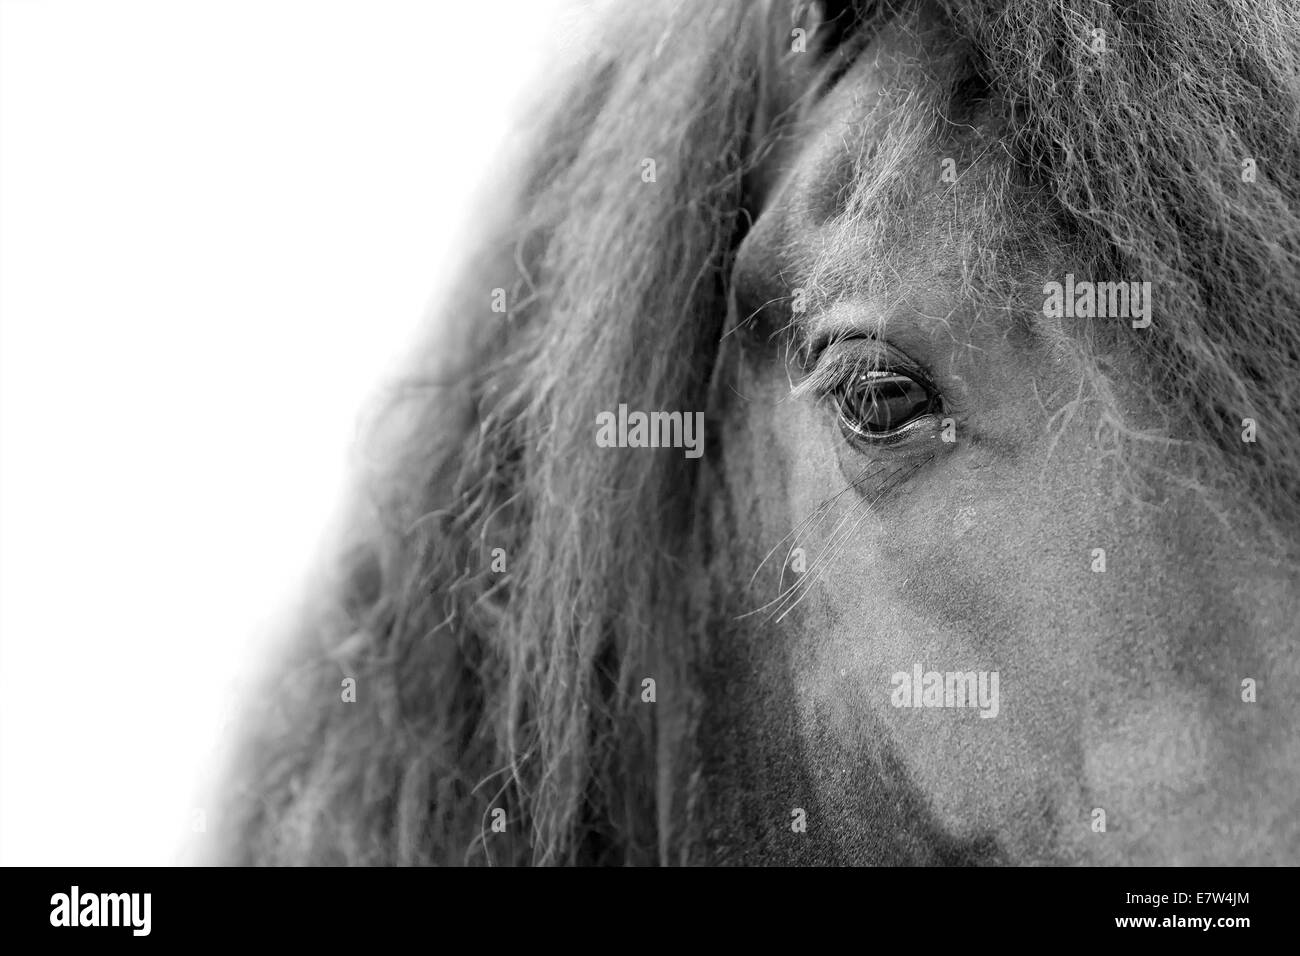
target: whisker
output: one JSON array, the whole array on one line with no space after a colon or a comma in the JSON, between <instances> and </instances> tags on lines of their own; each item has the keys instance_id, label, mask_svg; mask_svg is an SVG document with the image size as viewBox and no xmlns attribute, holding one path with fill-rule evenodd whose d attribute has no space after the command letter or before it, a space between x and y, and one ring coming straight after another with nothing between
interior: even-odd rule
<instances>
[{"instance_id":1,"label":"whisker","mask_svg":"<svg viewBox=\"0 0 1300 956\"><path fill-rule=\"evenodd\" d=\"M747 586L751 587L763 567L779 547L793 536L797 535L808 523L825 514L840 497L865 479L868 471L874 463L869 463L840 491L824 500L815 507L812 512L795 526L772 547L756 568ZM784 571L784 565L781 579L783 581ZM791 552L787 551L787 559Z\"/></svg>"},{"instance_id":2,"label":"whisker","mask_svg":"<svg viewBox=\"0 0 1300 956\"><path fill-rule=\"evenodd\" d=\"M933 455L911 465L899 465L883 478L879 490L869 498L858 502L835 523L826 540L824 548L805 573L788 587L780 589L778 594L770 600L736 617L737 621L772 609L767 622L779 622L793 610L822 578L827 570L882 499L910 475L930 461ZM846 491L859 487L870 477L875 477L886 464L872 463L863 468L844 489L822 502L771 549L760 563L750 581L752 586L759 572L780 546L813 522L823 520L832 506ZM784 582L785 562L777 586ZM787 563L791 550L787 548Z\"/></svg>"},{"instance_id":3,"label":"whisker","mask_svg":"<svg viewBox=\"0 0 1300 956\"><path fill-rule=\"evenodd\" d=\"M768 553L759 564L750 580L750 587L762 568L781 544L808 528L810 524L815 521L810 530L815 531L820 522L830 513L831 506L848 491L857 487L875 474L874 470L883 467L882 463L874 462L863 467L855 478L840 491L821 502L809 515L787 533ZM775 605L779 605L792 593L798 589L805 578L801 576L787 588L782 589L775 598L737 617L738 620L760 613ZM784 580L785 569L791 549L787 549L787 558L783 562L778 582L779 589Z\"/></svg>"},{"instance_id":4,"label":"whisker","mask_svg":"<svg viewBox=\"0 0 1300 956\"><path fill-rule=\"evenodd\" d=\"M775 619L779 622L810 592L834 559L853 536L875 504L883 495L894 475L891 475L880 493L870 500L861 500L842 518L828 539L820 555L798 582L799 586L789 593L794 595L794 601Z\"/></svg>"},{"instance_id":5,"label":"whisker","mask_svg":"<svg viewBox=\"0 0 1300 956\"><path fill-rule=\"evenodd\" d=\"M804 586L794 599L774 620L779 624L790 612L794 610L811 591L843 548L856 534L863 521L872 513L874 505L880 496L871 500L859 503L849 517L854 519L839 538L828 542L823 559L805 575Z\"/></svg>"},{"instance_id":6,"label":"whisker","mask_svg":"<svg viewBox=\"0 0 1300 956\"><path fill-rule=\"evenodd\" d=\"M762 568L782 543L808 529L811 535L830 512L831 506L848 491L857 487L870 477L872 464L863 468L850 484L834 495L820 503L812 512L781 539L768 553L760 563L750 581L751 586ZM787 588L782 589L775 598L739 616L737 620L762 612L773 605L778 604L787 596L800 586L804 577L800 577ZM778 589L784 581L785 569L792 549L788 547L778 581Z\"/></svg>"}]
</instances>

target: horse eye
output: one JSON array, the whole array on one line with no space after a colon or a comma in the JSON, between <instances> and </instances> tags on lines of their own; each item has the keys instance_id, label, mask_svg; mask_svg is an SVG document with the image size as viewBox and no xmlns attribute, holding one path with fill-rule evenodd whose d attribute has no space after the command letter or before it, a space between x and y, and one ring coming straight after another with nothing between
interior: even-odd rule
<instances>
[{"instance_id":1,"label":"horse eye","mask_svg":"<svg viewBox=\"0 0 1300 956\"><path fill-rule=\"evenodd\" d=\"M938 395L932 388L906 373L887 370L857 372L838 390L836 395L842 427L856 436L868 439L887 436L914 421L939 409L940 403Z\"/></svg>"}]
</instances>

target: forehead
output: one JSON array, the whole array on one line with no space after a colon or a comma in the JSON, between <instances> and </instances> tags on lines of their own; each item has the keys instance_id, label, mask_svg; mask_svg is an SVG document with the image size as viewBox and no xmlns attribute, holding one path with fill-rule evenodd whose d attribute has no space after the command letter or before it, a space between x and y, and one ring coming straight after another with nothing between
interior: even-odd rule
<instances>
[{"instance_id":1,"label":"forehead","mask_svg":"<svg viewBox=\"0 0 1300 956\"><path fill-rule=\"evenodd\" d=\"M1005 215L1008 200L1015 194L1008 157L998 135L997 113L963 45L956 41L940 17L921 8L882 27L831 90L805 97L773 139L757 171L750 212L754 224L738 251L734 274L738 321L802 326L833 303L850 298L873 301L873 314L884 315L905 308L944 312L940 292L1004 286L1010 258L1025 257L1025 222Z\"/></svg>"}]
</instances>

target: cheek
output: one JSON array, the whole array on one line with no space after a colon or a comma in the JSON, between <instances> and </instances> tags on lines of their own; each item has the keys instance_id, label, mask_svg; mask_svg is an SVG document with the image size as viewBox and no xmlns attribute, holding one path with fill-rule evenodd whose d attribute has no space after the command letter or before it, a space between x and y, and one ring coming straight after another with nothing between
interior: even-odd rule
<instances>
[{"instance_id":1,"label":"cheek","mask_svg":"<svg viewBox=\"0 0 1300 956\"><path fill-rule=\"evenodd\" d=\"M1035 422L1034 434L967 444L923 469L872 509L847 484L841 440L817 409L782 401L783 381L752 392L736 414L726 470L739 534L737 578L744 582L771 552L747 597L754 607L787 594L767 625L759 723L788 712L813 794L840 842L880 817L881 801L902 807L905 790L952 837L996 836L999 847L1021 860L1192 859L1229 840L1267 856L1271 806L1293 805L1294 773L1280 777L1277 768L1294 767L1294 722L1289 714L1242 707L1235 695L1242 675L1296 671L1294 645L1278 638L1279 627L1293 635L1297 614L1270 610L1300 605L1293 576L1262 595L1250 554L1216 538L1218 524L1207 510L1163 490L1157 508L1131 501L1095 445L1095 422L1077 420L1064 432ZM985 675L985 700L977 706L948 706L947 674ZM1104 840L1090 827L1094 808L1105 809L1113 825ZM923 698L932 672L943 682L939 707ZM903 707L896 675L907 675L913 691ZM1234 836L1225 822L1255 812ZM1287 794L1265 805L1261 787ZM994 672L998 675L996 717L990 697ZM913 693L920 666L921 707Z\"/></svg>"},{"instance_id":2,"label":"cheek","mask_svg":"<svg viewBox=\"0 0 1300 956\"><path fill-rule=\"evenodd\" d=\"M834 543L812 534L810 552L829 556L796 622L792 666L803 735L813 749L837 756L828 761L811 760L823 801L844 808L856 799L846 788L845 760L877 765L894 758L946 832L963 839L994 831L1011 851L1048 846L1060 813L1050 809L1081 803L1077 787L1084 756L1077 742L1084 669L1077 629L1105 598L1096 589L1087 545L1101 539L1077 486L1081 475L1068 468L1058 474L997 461L973 448L919 474L878 509L855 518L852 538ZM810 474L791 485L790 498L808 504L824 491L824 479ZM833 529L854 507L847 500L822 522ZM964 701L973 673L975 700Z\"/></svg>"},{"instance_id":3,"label":"cheek","mask_svg":"<svg viewBox=\"0 0 1300 956\"><path fill-rule=\"evenodd\" d=\"M940 552L899 545L858 544L829 571L803 621L795 662L800 715L806 738L832 733L836 751L879 766L889 757L900 762L909 785L921 791L933 816L947 833L965 839L997 831L1006 845L1045 846L1052 820L1035 817L1031 808L1058 804L1082 757L1071 747L1077 706L1069 691L1072 650L1063 631L1048 629L1021 588L1031 580L1029 567L1014 585L1006 578L1010 556L986 541L977 509L969 505L956 532L947 521L949 539ZM836 779L821 778L829 802L852 802L853 794L839 791ZM885 518L870 528L873 539L891 534ZM1034 575L1041 583L1045 572L1041 564Z\"/></svg>"}]
</instances>

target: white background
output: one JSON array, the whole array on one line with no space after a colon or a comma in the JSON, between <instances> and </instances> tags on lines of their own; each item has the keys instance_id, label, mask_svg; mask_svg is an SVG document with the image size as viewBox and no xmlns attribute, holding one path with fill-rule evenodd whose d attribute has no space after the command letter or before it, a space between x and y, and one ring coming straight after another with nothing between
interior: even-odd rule
<instances>
[{"instance_id":1,"label":"white background","mask_svg":"<svg viewBox=\"0 0 1300 956\"><path fill-rule=\"evenodd\" d=\"M558 15L556 0L481 3L300 0L0 0L0 806L0 863L108 865L170 862L188 838L197 791L245 668L291 597L336 506L359 409L415 329L455 243L470 187L508 130L505 106L531 72Z\"/></svg>"}]
</instances>

